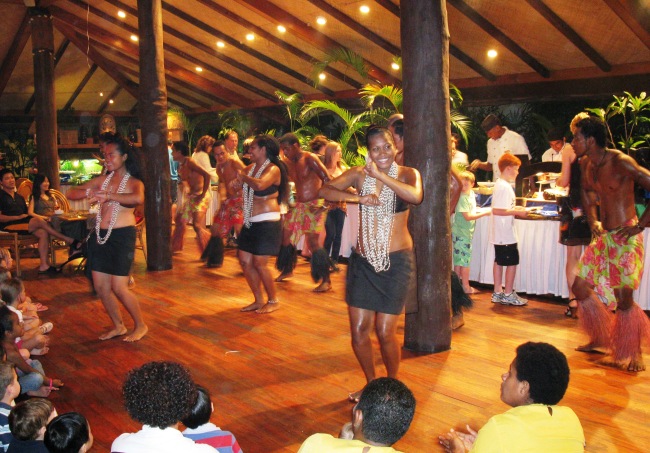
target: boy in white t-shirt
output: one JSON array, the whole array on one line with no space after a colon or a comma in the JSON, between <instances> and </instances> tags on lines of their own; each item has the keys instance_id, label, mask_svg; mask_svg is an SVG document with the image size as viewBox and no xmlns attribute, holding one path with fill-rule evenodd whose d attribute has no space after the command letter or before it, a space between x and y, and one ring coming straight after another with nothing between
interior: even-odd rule
<instances>
[{"instance_id":1,"label":"boy in white t-shirt","mask_svg":"<svg viewBox=\"0 0 650 453\"><path fill-rule=\"evenodd\" d=\"M516 205L516 196L511 184L515 182L521 163L520 159L507 151L499 159L498 166L501 173L500 178L496 181L493 192L492 205L492 214L490 218L489 238L495 249L495 261L493 266L494 286L494 292L491 299L492 303L500 303L506 305L522 306L527 304L527 300L519 298L513 288L514 281L519 260L519 254L517 246L517 238L514 226L514 217L525 217L527 213L524 208ZM505 267L505 293L502 287L503 268Z\"/></svg>"}]
</instances>

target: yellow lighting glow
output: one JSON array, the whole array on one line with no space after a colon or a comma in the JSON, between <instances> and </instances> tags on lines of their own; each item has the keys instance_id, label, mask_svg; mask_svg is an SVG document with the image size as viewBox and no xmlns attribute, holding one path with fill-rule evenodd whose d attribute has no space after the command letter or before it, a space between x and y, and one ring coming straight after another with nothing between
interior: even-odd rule
<instances>
[{"instance_id":1,"label":"yellow lighting glow","mask_svg":"<svg viewBox=\"0 0 650 453\"><path fill-rule=\"evenodd\" d=\"M363 5L359 7L360 11L360 12L364 14L368 14L370 10L370 9L367 5Z\"/></svg>"},{"instance_id":2,"label":"yellow lighting glow","mask_svg":"<svg viewBox=\"0 0 650 453\"><path fill-rule=\"evenodd\" d=\"M392 69L395 70L399 70L400 68L400 67L397 63L393 62L391 65Z\"/></svg>"},{"instance_id":3,"label":"yellow lighting glow","mask_svg":"<svg viewBox=\"0 0 650 453\"><path fill-rule=\"evenodd\" d=\"M327 22L327 21L324 17L320 16L316 19L317 24L321 25L325 25Z\"/></svg>"},{"instance_id":4,"label":"yellow lighting glow","mask_svg":"<svg viewBox=\"0 0 650 453\"><path fill-rule=\"evenodd\" d=\"M286 28L282 25L278 25L277 28L277 29L280 33L284 33L286 32Z\"/></svg>"},{"instance_id":5,"label":"yellow lighting glow","mask_svg":"<svg viewBox=\"0 0 650 453\"><path fill-rule=\"evenodd\" d=\"M72 163L73 167L77 168L78 167L80 163L79 160L74 160Z\"/></svg>"},{"instance_id":6,"label":"yellow lighting glow","mask_svg":"<svg viewBox=\"0 0 650 453\"><path fill-rule=\"evenodd\" d=\"M224 48L225 46L225 45L222 41L218 41L216 44L216 46L220 48Z\"/></svg>"},{"instance_id":7,"label":"yellow lighting glow","mask_svg":"<svg viewBox=\"0 0 650 453\"><path fill-rule=\"evenodd\" d=\"M492 49L490 49L489 51L488 49L487 56L490 58L496 58L498 54L496 50Z\"/></svg>"},{"instance_id":8,"label":"yellow lighting glow","mask_svg":"<svg viewBox=\"0 0 650 453\"><path fill-rule=\"evenodd\" d=\"M326 74L324 73L320 73L319 76L319 78L321 81L326 79Z\"/></svg>"},{"instance_id":9,"label":"yellow lighting glow","mask_svg":"<svg viewBox=\"0 0 650 453\"><path fill-rule=\"evenodd\" d=\"M202 72L203 70L203 68L199 66L198 66L194 69L198 72Z\"/></svg>"},{"instance_id":10,"label":"yellow lighting glow","mask_svg":"<svg viewBox=\"0 0 650 453\"><path fill-rule=\"evenodd\" d=\"M113 104L114 102L113 98L112 100L111 98L109 101L110 104Z\"/></svg>"},{"instance_id":11,"label":"yellow lighting glow","mask_svg":"<svg viewBox=\"0 0 650 453\"><path fill-rule=\"evenodd\" d=\"M126 13L124 11L120 10L117 13L118 17L122 18L126 18Z\"/></svg>"},{"instance_id":12,"label":"yellow lighting glow","mask_svg":"<svg viewBox=\"0 0 650 453\"><path fill-rule=\"evenodd\" d=\"M104 95L103 92L100 92L99 95L101 97L105 96Z\"/></svg>"},{"instance_id":13,"label":"yellow lighting glow","mask_svg":"<svg viewBox=\"0 0 650 453\"><path fill-rule=\"evenodd\" d=\"M131 35L130 38L132 41L137 42L138 42L139 39L138 36L134 35Z\"/></svg>"},{"instance_id":14,"label":"yellow lighting glow","mask_svg":"<svg viewBox=\"0 0 650 453\"><path fill-rule=\"evenodd\" d=\"M249 41L253 41L255 39L255 35L252 33L250 33L246 35L246 39Z\"/></svg>"}]
</instances>

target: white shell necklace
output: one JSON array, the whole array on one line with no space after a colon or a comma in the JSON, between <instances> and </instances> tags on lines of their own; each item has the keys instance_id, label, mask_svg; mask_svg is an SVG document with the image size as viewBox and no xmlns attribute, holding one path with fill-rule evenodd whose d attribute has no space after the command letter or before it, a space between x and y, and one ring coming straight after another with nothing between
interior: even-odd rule
<instances>
[{"instance_id":1,"label":"white shell necklace","mask_svg":"<svg viewBox=\"0 0 650 453\"><path fill-rule=\"evenodd\" d=\"M100 204L96 219L96 223L95 227L97 243L101 245L105 244L108 240L112 232L114 226L117 220L119 210L121 206L117 201L112 200L107 202L112 208L111 217L106 236L103 239L100 235L100 227L102 220L102 205ZM126 187L126 185L130 177L130 173L126 172L121 181L116 192L118 194L123 193ZM111 172L106 178L101 187L102 192L106 190L115 172Z\"/></svg>"},{"instance_id":2,"label":"white shell necklace","mask_svg":"<svg viewBox=\"0 0 650 453\"><path fill-rule=\"evenodd\" d=\"M253 207L254 190L246 183L243 183L243 207L244 223L247 228L250 228L251 223L249 220L252 215ZM270 160L267 158L261 166L254 176L253 175L256 165L252 167L247 176L259 179L266 167L270 164Z\"/></svg>"},{"instance_id":3,"label":"white shell necklace","mask_svg":"<svg viewBox=\"0 0 650 453\"><path fill-rule=\"evenodd\" d=\"M362 230L363 246L362 254L378 273L390 269L390 259L389 255L395 209L396 193L385 184L384 184L378 197L380 204L376 206L363 205L359 211ZM372 194L376 194L377 180L370 176L366 175L361 190L361 196ZM398 166L394 161L388 171L388 177L396 179L398 174Z\"/></svg>"}]
</instances>

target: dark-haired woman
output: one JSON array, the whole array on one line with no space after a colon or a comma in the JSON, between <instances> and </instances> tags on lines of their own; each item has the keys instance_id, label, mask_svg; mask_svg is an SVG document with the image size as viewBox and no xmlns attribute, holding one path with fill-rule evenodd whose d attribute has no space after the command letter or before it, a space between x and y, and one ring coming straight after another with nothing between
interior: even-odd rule
<instances>
[{"instance_id":1,"label":"dark-haired woman","mask_svg":"<svg viewBox=\"0 0 650 453\"><path fill-rule=\"evenodd\" d=\"M280 202L286 202L288 195L288 177L285 164L279 160L280 144L274 137L267 135L258 135L249 147L251 165L238 172L237 180L242 184L244 223L238 242L238 258L248 284L254 295L254 302L244 307L241 311L254 311L260 314L271 313L279 308L279 304L273 278L268 267L269 256L277 256L281 243ZM268 296L265 300L263 288Z\"/></svg>"},{"instance_id":2,"label":"dark-haired woman","mask_svg":"<svg viewBox=\"0 0 650 453\"><path fill-rule=\"evenodd\" d=\"M468 434L452 430L438 438L447 453L459 453L470 451L474 453L489 452L529 452L536 453L559 452L583 452L585 445L584 433L578 418L571 408L557 405L563 397L568 386L570 372L565 355L551 344L527 342L517 347L516 355L507 372L501 376L501 400L513 408L504 413L494 416L477 432L470 429Z\"/></svg>"},{"instance_id":3,"label":"dark-haired woman","mask_svg":"<svg viewBox=\"0 0 650 453\"><path fill-rule=\"evenodd\" d=\"M319 195L329 201L358 203L360 216L357 248L350 257L347 276L346 300L349 314L353 349L368 382L376 378L370 333L374 329L379 340L383 360L389 377L396 378L400 360L400 348L396 334L398 319L403 310L407 299L412 293L415 281L415 263L413 251L413 241L407 226L410 205L421 203L423 196L421 177L416 169L400 166L395 161L397 150L389 129L371 126L366 135L368 162L365 166L352 168L320 189ZM357 401L361 391L350 394L350 400ZM354 188L357 194L348 193L348 188Z\"/></svg>"},{"instance_id":4,"label":"dark-haired woman","mask_svg":"<svg viewBox=\"0 0 650 453\"><path fill-rule=\"evenodd\" d=\"M140 178L139 165L135 149L118 135L106 142L104 153L107 175L98 177L68 192L68 198L73 199L89 198L100 202L100 207L97 216L95 230L88 240L88 246L93 284L113 324L113 328L98 338L105 340L127 334L127 329L123 321L118 302L122 303L134 321L134 330L123 339L128 342L138 341L147 333L148 328L144 321L137 298L129 289L128 285L130 269L134 258L136 234L134 208L144 203L144 186Z\"/></svg>"}]
</instances>

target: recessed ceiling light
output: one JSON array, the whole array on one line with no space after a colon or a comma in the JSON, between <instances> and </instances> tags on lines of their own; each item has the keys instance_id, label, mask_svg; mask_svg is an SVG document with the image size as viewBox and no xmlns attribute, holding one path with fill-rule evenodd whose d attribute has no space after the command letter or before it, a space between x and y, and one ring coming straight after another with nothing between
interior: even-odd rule
<instances>
[{"instance_id":1,"label":"recessed ceiling light","mask_svg":"<svg viewBox=\"0 0 650 453\"><path fill-rule=\"evenodd\" d=\"M225 46L224 42L220 41L219 40L216 44L216 46L220 48L224 48Z\"/></svg>"},{"instance_id":2,"label":"recessed ceiling light","mask_svg":"<svg viewBox=\"0 0 650 453\"><path fill-rule=\"evenodd\" d=\"M134 35L131 35L130 38L132 41L137 42L138 42L139 39L138 36Z\"/></svg>"},{"instance_id":3,"label":"recessed ceiling light","mask_svg":"<svg viewBox=\"0 0 650 453\"><path fill-rule=\"evenodd\" d=\"M360 11L360 12L364 14L368 14L370 10L370 9L367 5L363 5L359 7Z\"/></svg>"},{"instance_id":4,"label":"recessed ceiling light","mask_svg":"<svg viewBox=\"0 0 650 453\"><path fill-rule=\"evenodd\" d=\"M397 70L401 69L400 68L400 67L397 63L393 62L391 65L392 69Z\"/></svg>"},{"instance_id":5,"label":"recessed ceiling light","mask_svg":"<svg viewBox=\"0 0 650 453\"><path fill-rule=\"evenodd\" d=\"M120 10L117 13L118 17L122 18L126 18L126 13L124 11Z\"/></svg>"},{"instance_id":6,"label":"recessed ceiling light","mask_svg":"<svg viewBox=\"0 0 650 453\"><path fill-rule=\"evenodd\" d=\"M320 16L316 19L317 24L321 25L325 25L327 22L327 21L324 17Z\"/></svg>"},{"instance_id":7,"label":"recessed ceiling light","mask_svg":"<svg viewBox=\"0 0 650 453\"><path fill-rule=\"evenodd\" d=\"M103 92L100 92L99 95L101 97L105 96L104 95Z\"/></svg>"},{"instance_id":8,"label":"recessed ceiling light","mask_svg":"<svg viewBox=\"0 0 650 453\"><path fill-rule=\"evenodd\" d=\"M319 79L321 80L325 80L326 78L326 74L324 73L320 73L319 75Z\"/></svg>"},{"instance_id":9,"label":"recessed ceiling light","mask_svg":"<svg viewBox=\"0 0 650 453\"><path fill-rule=\"evenodd\" d=\"M489 51L488 49L487 56L490 58L495 58L498 54L496 50L492 49L490 49Z\"/></svg>"},{"instance_id":10,"label":"recessed ceiling light","mask_svg":"<svg viewBox=\"0 0 650 453\"><path fill-rule=\"evenodd\" d=\"M282 25L278 25L277 28L277 29L280 33L284 33L286 32L286 28Z\"/></svg>"},{"instance_id":11,"label":"recessed ceiling light","mask_svg":"<svg viewBox=\"0 0 650 453\"><path fill-rule=\"evenodd\" d=\"M255 39L255 35L253 33L249 33L246 35L246 39L249 41L253 41Z\"/></svg>"},{"instance_id":12,"label":"recessed ceiling light","mask_svg":"<svg viewBox=\"0 0 650 453\"><path fill-rule=\"evenodd\" d=\"M194 69L198 72L202 72L203 70L203 68L199 66L198 66Z\"/></svg>"},{"instance_id":13,"label":"recessed ceiling light","mask_svg":"<svg viewBox=\"0 0 650 453\"><path fill-rule=\"evenodd\" d=\"M109 102L111 104L115 103L114 102L113 99L110 99Z\"/></svg>"}]
</instances>

